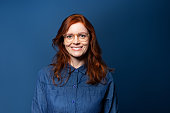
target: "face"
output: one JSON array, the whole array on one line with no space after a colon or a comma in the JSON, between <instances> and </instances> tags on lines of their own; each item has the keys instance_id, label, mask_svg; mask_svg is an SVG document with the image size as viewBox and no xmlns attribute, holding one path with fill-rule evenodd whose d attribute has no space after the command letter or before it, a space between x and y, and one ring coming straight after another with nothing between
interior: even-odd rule
<instances>
[{"instance_id":1,"label":"face","mask_svg":"<svg viewBox=\"0 0 170 113\"><path fill-rule=\"evenodd\" d=\"M77 58L81 57L87 52L89 45L89 38L90 38L88 34L87 36L88 32L88 31L85 26L81 23L74 23L76 24L72 24L69 28L66 34L65 35L67 36L64 36L64 44L66 49L70 55L71 58ZM84 35L85 34L87 35Z\"/></svg>"}]
</instances>

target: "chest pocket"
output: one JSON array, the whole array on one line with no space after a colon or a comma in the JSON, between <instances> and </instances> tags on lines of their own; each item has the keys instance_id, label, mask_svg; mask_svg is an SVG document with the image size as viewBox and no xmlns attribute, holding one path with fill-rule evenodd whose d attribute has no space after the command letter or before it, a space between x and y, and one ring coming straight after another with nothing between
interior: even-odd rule
<instances>
[{"instance_id":1,"label":"chest pocket","mask_svg":"<svg viewBox=\"0 0 170 113\"><path fill-rule=\"evenodd\" d=\"M88 88L88 91L89 95L93 96L98 95L102 96L103 95L105 94L105 89L98 87L96 88Z\"/></svg>"},{"instance_id":2,"label":"chest pocket","mask_svg":"<svg viewBox=\"0 0 170 113\"><path fill-rule=\"evenodd\" d=\"M66 87L59 87L55 86L52 84L53 85L48 85L47 88L46 92L47 96L47 98L46 96L48 102L48 106L49 106L52 113L67 113L66 111L68 107L67 108L68 103L67 99L68 91Z\"/></svg>"},{"instance_id":3,"label":"chest pocket","mask_svg":"<svg viewBox=\"0 0 170 113\"><path fill-rule=\"evenodd\" d=\"M60 95L64 96L66 93L67 95L67 88L65 87L54 86L52 83L51 85L47 85L47 93L46 91L47 95L55 95L62 96Z\"/></svg>"}]
</instances>

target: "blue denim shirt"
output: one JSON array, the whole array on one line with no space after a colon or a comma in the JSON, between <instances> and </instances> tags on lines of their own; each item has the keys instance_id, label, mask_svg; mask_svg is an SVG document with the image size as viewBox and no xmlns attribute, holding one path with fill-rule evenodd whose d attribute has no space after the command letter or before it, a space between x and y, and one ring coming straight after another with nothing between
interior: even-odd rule
<instances>
[{"instance_id":1,"label":"blue denim shirt","mask_svg":"<svg viewBox=\"0 0 170 113\"><path fill-rule=\"evenodd\" d=\"M48 66L41 69L38 73L37 85L36 86L34 96L32 101L32 105L31 109L32 113L118 113L117 106L117 102L115 90L115 87L113 79L113 76L109 71L106 76L107 80L107 84L102 84L100 83L96 85L85 84L88 79L88 77L86 74L86 69L84 65L83 65L77 69L76 69L70 65L65 69L61 72L64 76L64 74L68 75L69 69L70 68L72 72L68 80L65 85L61 87L53 85L53 83L51 77L53 75L52 70L52 66ZM57 79L56 82L57 84Z\"/></svg>"}]
</instances>

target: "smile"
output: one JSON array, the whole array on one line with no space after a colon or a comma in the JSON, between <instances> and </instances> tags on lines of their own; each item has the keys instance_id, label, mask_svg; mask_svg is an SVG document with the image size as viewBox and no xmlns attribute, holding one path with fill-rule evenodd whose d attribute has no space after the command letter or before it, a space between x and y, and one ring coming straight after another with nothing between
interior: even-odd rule
<instances>
[{"instance_id":1,"label":"smile","mask_svg":"<svg viewBox=\"0 0 170 113\"><path fill-rule=\"evenodd\" d=\"M79 47L71 47L72 50L77 51L81 50L83 46Z\"/></svg>"}]
</instances>

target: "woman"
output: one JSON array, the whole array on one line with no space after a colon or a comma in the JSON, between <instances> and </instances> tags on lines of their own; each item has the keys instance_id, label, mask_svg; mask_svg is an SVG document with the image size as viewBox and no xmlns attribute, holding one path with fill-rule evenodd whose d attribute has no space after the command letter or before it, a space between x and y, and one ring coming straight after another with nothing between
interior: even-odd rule
<instances>
[{"instance_id":1,"label":"woman","mask_svg":"<svg viewBox=\"0 0 170 113\"><path fill-rule=\"evenodd\" d=\"M55 56L52 63L48 66L43 68L39 71L39 74L36 88L32 103L32 113L118 113L117 107L117 103L114 83L112 74L106 65L103 61L101 57L101 50L97 41L94 29L90 22L82 15L78 14L73 14L65 19L62 24L56 36L53 40L52 46L55 48L57 46L59 50Z\"/></svg>"}]
</instances>

